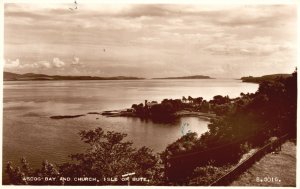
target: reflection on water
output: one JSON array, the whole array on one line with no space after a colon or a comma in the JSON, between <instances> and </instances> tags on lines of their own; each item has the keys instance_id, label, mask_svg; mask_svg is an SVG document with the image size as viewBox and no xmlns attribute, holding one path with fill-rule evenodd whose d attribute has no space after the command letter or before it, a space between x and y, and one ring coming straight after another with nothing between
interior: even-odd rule
<instances>
[{"instance_id":1,"label":"reflection on water","mask_svg":"<svg viewBox=\"0 0 300 189\"><path fill-rule=\"evenodd\" d=\"M109 118L94 114L88 114L88 112L109 110L127 108L133 104L142 102L146 99L151 100L160 101L165 98L182 98L182 96L202 97L209 99L218 94L234 97L238 96L242 92L252 92L256 91L258 86L255 84L243 83L238 80L150 80L128 81L30 81L16 82L12 81L4 83L3 144L3 162L10 161L18 161L21 156L26 156L30 163L34 166L40 165L43 159L58 163L69 160L68 155L74 153L84 150L86 146L81 142L78 133L81 130L92 129L97 127L101 127L105 130L111 130L126 133L128 134L127 140L132 141L136 147L147 146L158 152L162 151L166 146L182 136L182 131L181 126L185 124L189 125L188 129L199 134L204 133L207 129L208 120L192 117L185 117L177 120L173 123L155 123L149 120L142 120L138 118L114 117ZM58 115L75 115L77 114L86 114L86 116L70 119L61 119L57 120L48 118L51 116Z\"/></svg>"}]
</instances>

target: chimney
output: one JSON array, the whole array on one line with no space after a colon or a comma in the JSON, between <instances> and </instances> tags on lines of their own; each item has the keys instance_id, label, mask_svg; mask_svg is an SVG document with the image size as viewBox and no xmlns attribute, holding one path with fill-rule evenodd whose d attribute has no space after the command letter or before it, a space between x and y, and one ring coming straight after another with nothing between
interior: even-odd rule
<instances>
[{"instance_id":1,"label":"chimney","mask_svg":"<svg viewBox=\"0 0 300 189\"><path fill-rule=\"evenodd\" d=\"M145 100L145 106L147 106L147 100Z\"/></svg>"}]
</instances>

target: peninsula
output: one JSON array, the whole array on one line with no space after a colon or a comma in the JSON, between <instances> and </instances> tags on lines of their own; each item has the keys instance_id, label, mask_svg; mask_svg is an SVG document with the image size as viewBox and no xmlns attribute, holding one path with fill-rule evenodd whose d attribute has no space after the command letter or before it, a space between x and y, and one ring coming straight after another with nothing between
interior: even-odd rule
<instances>
[{"instance_id":1,"label":"peninsula","mask_svg":"<svg viewBox=\"0 0 300 189\"><path fill-rule=\"evenodd\" d=\"M151 78L154 79L214 79L208 76L198 75L192 75L194 76L190 76L176 77L172 77L158 78Z\"/></svg>"},{"instance_id":2,"label":"peninsula","mask_svg":"<svg viewBox=\"0 0 300 189\"><path fill-rule=\"evenodd\" d=\"M37 74L33 73L19 74L8 72L4 72L3 77L4 81L21 81L40 80L140 80L145 78L134 77L130 76L123 76L109 77L105 77L85 76L67 76L53 75Z\"/></svg>"},{"instance_id":3,"label":"peninsula","mask_svg":"<svg viewBox=\"0 0 300 189\"><path fill-rule=\"evenodd\" d=\"M271 75L266 75L258 77L249 76L247 77L243 77L240 79L244 82L257 83L259 83L267 81L274 81L275 79L284 78L284 79L293 76L290 74L273 74Z\"/></svg>"}]
</instances>

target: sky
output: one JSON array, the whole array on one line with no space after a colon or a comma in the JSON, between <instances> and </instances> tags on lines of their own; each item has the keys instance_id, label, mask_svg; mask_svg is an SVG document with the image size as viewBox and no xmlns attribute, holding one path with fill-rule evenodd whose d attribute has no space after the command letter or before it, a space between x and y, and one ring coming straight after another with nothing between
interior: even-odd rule
<instances>
[{"instance_id":1,"label":"sky","mask_svg":"<svg viewBox=\"0 0 300 189\"><path fill-rule=\"evenodd\" d=\"M297 5L233 5L178 4L78 4L76 10L74 4L5 4L4 6L4 70L16 73L40 73L52 75L130 76L145 77L145 78L202 75L220 78L237 78L250 75L255 76L278 73L292 73L296 66L297 51L296 47L297 39Z\"/></svg>"}]
</instances>

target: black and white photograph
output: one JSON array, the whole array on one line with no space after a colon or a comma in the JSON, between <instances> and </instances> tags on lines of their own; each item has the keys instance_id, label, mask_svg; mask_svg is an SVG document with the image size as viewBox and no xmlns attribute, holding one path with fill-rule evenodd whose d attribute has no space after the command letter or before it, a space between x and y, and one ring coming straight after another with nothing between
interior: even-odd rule
<instances>
[{"instance_id":1,"label":"black and white photograph","mask_svg":"<svg viewBox=\"0 0 300 189\"><path fill-rule=\"evenodd\" d=\"M16 185L69 186L217 186L296 187L297 155L297 73L298 39L297 0L286 3L225 2L212 3L208 1L153 1L86 1L82 0L44 1L5 1L3 3L3 25L2 94L2 186Z\"/></svg>"}]
</instances>

